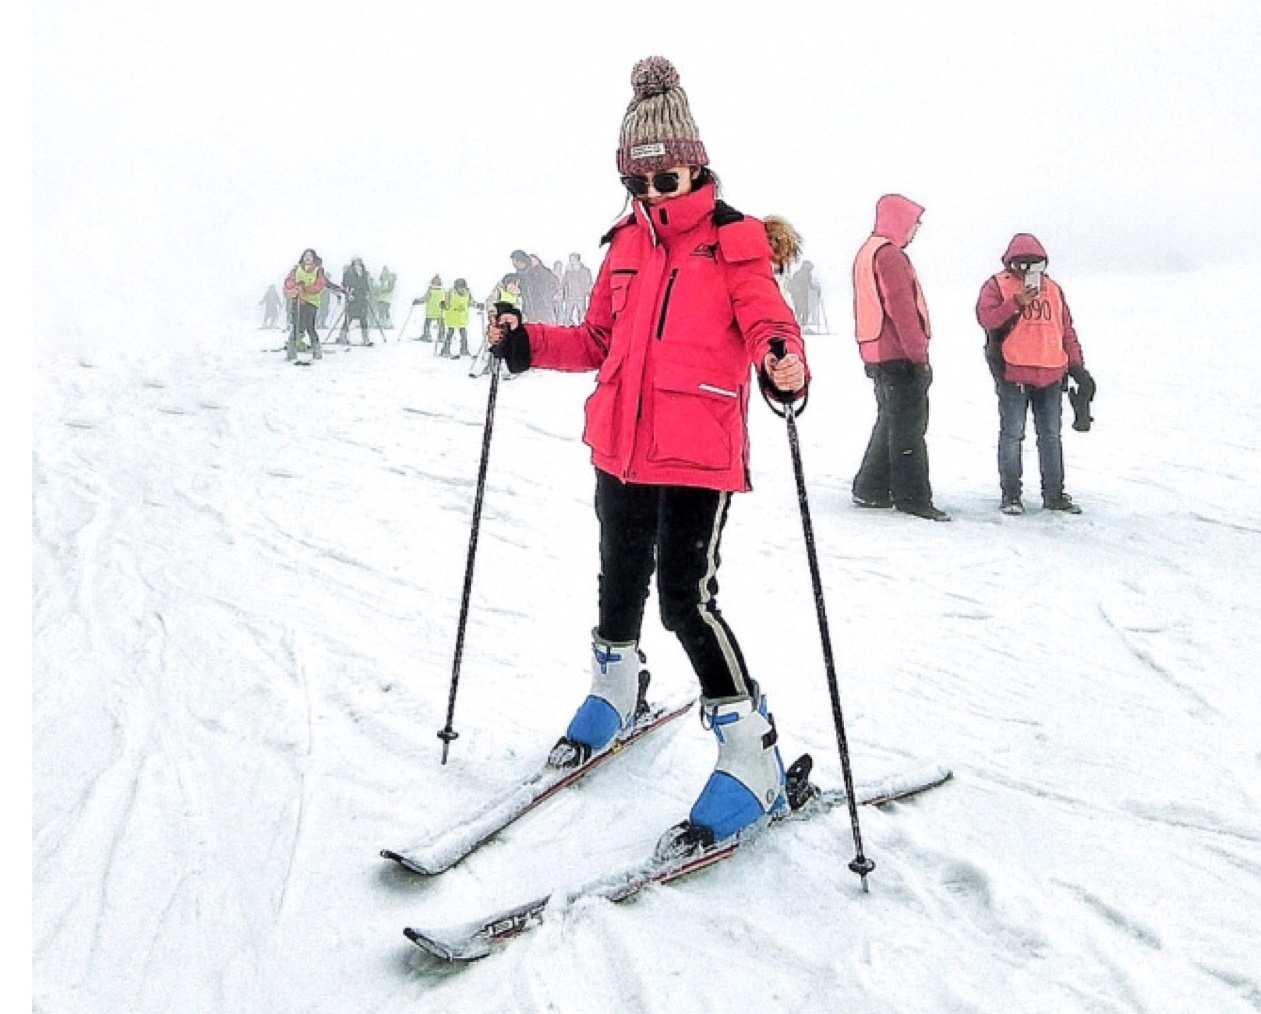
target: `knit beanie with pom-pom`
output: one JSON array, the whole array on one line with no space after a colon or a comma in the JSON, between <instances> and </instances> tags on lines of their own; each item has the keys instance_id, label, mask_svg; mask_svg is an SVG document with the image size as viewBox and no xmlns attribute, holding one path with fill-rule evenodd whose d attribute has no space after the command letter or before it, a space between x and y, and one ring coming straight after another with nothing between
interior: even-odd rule
<instances>
[{"instance_id":1,"label":"knit beanie with pom-pom","mask_svg":"<svg viewBox=\"0 0 1261 1014\"><path fill-rule=\"evenodd\" d=\"M708 157L691 114L686 94L679 84L679 74L671 62L660 56L651 56L635 64L631 77L634 94L622 123L617 154L618 171L622 175L649 175L679 166L703 166L708 164Z\"/></svg>"}]
</instances>

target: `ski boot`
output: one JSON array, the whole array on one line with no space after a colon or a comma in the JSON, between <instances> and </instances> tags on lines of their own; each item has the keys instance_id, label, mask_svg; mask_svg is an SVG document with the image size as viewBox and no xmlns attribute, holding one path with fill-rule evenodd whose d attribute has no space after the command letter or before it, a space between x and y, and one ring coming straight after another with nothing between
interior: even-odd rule
<instances>
[{"instance_id":1,"label":"ski boot","mask_svg":"<svg viewBox=\"0 0 1261 1014\"><path fill-rule=\"evenodd\" d=\"M702 698L701 719L718 740L719 754L716 766L686 820L668 830L657 843L656 856L663 860L687 857L730 838L758 822L786 811L789 805L784 767L777 746L777 732L765 698L754 683L750 696L714 701Z\"/></svg>"},{"instance_id":2,"label":"ski boot","mask_svg":"<svg viewBox=\"0 0 1261 1014\"><path fill-rule=\"evenodd\" d=\"M609 643L593 632L592 684L589 694L577 710L565 733L549 752L548 765L559 768L572 768L583 764L593 756L612 747L619 735L630 728L641 711L646 708L645 697L649 676L647 669L641 669L642 656L635 642Z\"/></svg>"}]
</instances>

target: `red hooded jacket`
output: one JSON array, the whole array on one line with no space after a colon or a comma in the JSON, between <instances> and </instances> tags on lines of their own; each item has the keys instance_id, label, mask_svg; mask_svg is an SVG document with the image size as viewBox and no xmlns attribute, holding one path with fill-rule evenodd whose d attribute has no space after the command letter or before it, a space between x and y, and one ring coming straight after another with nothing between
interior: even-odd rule
<instances>
[{"instance_id":1,"label":"red hooded jacket","mask_svg":"<svg viewBox=\"0 0 1261 1014\"><path fill-rule=\"evenodd\" d=\"M1084 359L1068 305L1058 284L1044 274L1042 283L1056 310L1063 352L1067 362L1063 365L1037 365L1013 363L1003 358L1002 342L1023 313L1014 294L1024 287L1015 283L1021 278L1014 272L1006 270L989 278L980 291L976 308L977 320L987 333L987 356L993 368L1002 369L1007 382L1035 387L1045 387L1060 382L1069 368L1084 366ZM1004 266L1020 258L1048 260L1045 249L1034 235L1022 233L1013 237L1002 257Z\"/></svg>"},{"instance_id":2,"label":"red hooded jacket","mask_svg":"<svg viewBox=\"0 0 1261 1014\"><path fill-rule=\"evenodd\" d=\"M900 195L885 195L878 200L873 238L889 241L879 244L871 257L872 239L865 242L854 267L855 279L856 317L861 321L865 314L859 303L873 287L878 294L882 317L877 338L860 341L860 353L865 364L902 360L918 364L927 363L930 329L925 303L915 271L903 249L910 240L912 230L923 214L924 208Z\"/></svg>"},{"instance_id":3,"label":"red hooded jacket","mask_svg":"<svg viewBox=\"0 0 1261 1014\"><path fill-rule=\"evenodd\" d=\"M693 486L728 491L750 489L747 417L753 368L760 368L774 338L783 338L788 352L806 358L799 328L773 277L770 246L763 223L716 202L712 183L652 207L635 201L634 211L609 234L610 249L600 269L583 323L572 326L526 323L533 366L569 371L599 370L596 389L587 402L585 436L595 466L624 481L645 484Z\"/></svg>"}]
</instances>

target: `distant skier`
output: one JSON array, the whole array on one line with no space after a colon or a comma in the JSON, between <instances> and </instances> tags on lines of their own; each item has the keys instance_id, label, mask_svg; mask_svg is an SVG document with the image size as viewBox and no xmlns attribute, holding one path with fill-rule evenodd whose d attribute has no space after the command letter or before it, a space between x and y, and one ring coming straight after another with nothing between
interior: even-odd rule
<instances>
[{"instance_id":1,"label":"distant skier","mask_svg":"<svg viewBox=\"0 0 1261 1014\"><path fill-rule=\"evenodd\" d=\"M875 229L859 250L853 265L856 335L866 374L873 380L877 415L861 465L852 483L852 500L859 507L888 508L935 521L951 521L950 515L933 504L926 439L932 371L929 362L930 323L926 303L915 270L905 252L918 231L924 208L900 195L883 195L877 203Z\"/></svg>"},{"instance_id":2,"label":"distant skier","mask_svg":"<svg viewBox=\"0 0 1261 1014\"><path fill-rule=\"evenodd\" d=\"M998 463L1002 513L1012 515L1023 514L1022 487L1022 448L1027 416L1031 409L1037 438L1043 509L1079 514L1082 510L1065 491L1061 433L1063 391L1067 376L1092 397L1096 384L1084 365L1080 344L1062 288L1044 272L1049 259L1042 244L1032 234L1022 233L1014 235L1001 259L1006 269L988 279L981 289L976 308L977 319L986 334L985 356L994 380L999 410ZM1088 410L1085 419L1076 424L1080 429L1089 427Z\"/></svg>"},{"instance_id":3,"label":"distant skier","mask_svg":"<svg viewBox=\"0 0 1261 1014\"><path fill-rule=\"evenodd\" d=\"M515 250L510 256L520 285L522 297L522 311L526 320L548 323L555 323L555 299L560 282L542 263L538 255L528 254L521 250Z\"/></svg>"},{"instance_id":4,"label":"distant skier","mask_svg":"<svg viewBox=\"0 0 1261 1014\"><path fill-rule=\"evenodd\" d=\"M453 288L445 293L444 302L444 338L437 354L454 358L471 355L468 344L468 328L471 306L482 306L473 302L472 296L464 278L457 278ZM451 354L451 345L454 335L458 329L460 340L460 352Z\"/></svg>"},{"instance_id":5,"label":"distant skier","mask_svg":"<svg viewBox=\"0 0 1261 1014\"><path fill-rule=\"evenodd\" d=\"M316 318L321 296L328 283L321 260L314 249L309 248L303 251L299 261L289 273L284 284L285 296L289 300L292 324L286 350L288 360L297 359L297 335L307 335L313 359L322 359L322 349L316 325Z\"/></svg>"},{"instance_id":6,"label":"distant skier","mask_svg":"<svg viewBox=\"0 0 1261 1014\"><path fill-rule=\"evenodd\" d=\"M585 435L596 470L595 507L600 526L599 620L593 635L591 688L549 759L564 768L612 748L633 723L640 699L638 641L653 571L664 626L676 634L701 684L704 721L718 740L718 762L685 821L658 842L661 855L689 854L709 842L722 841L787 806L784 772L768 707L715 600L720 539L734 493L749 489L747 409L754 372L763 389L804 396L807 378L799 327L772 279L772 249L764 225L716 199L717 183L673 65L659 56L636 63L632 76L635 94L623 120L616 163L633 200L631 214L614 226L584 321L572 327L523 322L520 312L500 306L488 329L489 340L514 374L532 367L600 371L587 405ZM771 343L782 339L787 353L777 359Z\"/></svg>"},{"instance_id":7,"label":"distant skier","mask_svg":"<svg viewBox=\"0 0 1261 1014\"><path fill-rule=\"evenodd\" d=\"M421 341L443 340L443 305L445 298L445 292L440 276L435 275L431 280L429 287L424 296L425 316L422 334L417 338ZM435 339L430 339L430 330L432 325L436 325L437 334Z\"/></svg>"},{"instance_id":8,"label":"distant skier","mask_svg":"<svg viewBox=\"0 0 1261 1014\"><path fill-rule=\"evenodd\" d=\"M357 320L360 326L363 346L372 344L369 337L368 320L370 312L371 286L371 279L361 257L354 257L351 262L345 269L342 276L342 287L347 294L345 311L342 317L341 329L337 339L337 344L344 345L349 344L348 331L352 320Z\"/></svg>"},{"instance_id":9,"label":"distant skier","mask_svg":"<svg viewBox=\"0 0 1261 1014\"><path fill-rule=\"evenodd\" d=\"M391 315L393 297L398 276L387 267L383 265L377 285L377 322L383 327L393 327Z\"/></svg>"},{"instance_id":10,"label":"distant skier","mask_svg":"<svg viewBox=\"0 0 1261 1014\"><path fill-rule=\"evenodd\" d=\"M582 262L580 254L575 252L569 255L568 263L563 272L561 287L561 312L559 322L566 325L579 323L586 314L588 302L593 286L593 279L590 269Z\"/></svg>"},{"instance_id":11,"label":"distant skier","mask_svg":"<svg viewBox=\"0 0 1261 1014\"><path fill-rule=\"evenodd\" d=\"M279 320L280 312L283 307L283 301L276 287L273 283L268 288L260 303L264 310L263 328L274 328L279 326Z\"/></svg>"},{"instance_id":12,"label":"distant skier","mask_svg":"<svg viewBox=\"0 0 1261 1014\"><path fill-rule=\"evenodd\" d=\"M821 299L821 288L814 271L814 264L810 261L805 259L787 282L793 306L800 325L805 333L816 333L821 327L820 303Z\"/></svg>"}]
</instances>

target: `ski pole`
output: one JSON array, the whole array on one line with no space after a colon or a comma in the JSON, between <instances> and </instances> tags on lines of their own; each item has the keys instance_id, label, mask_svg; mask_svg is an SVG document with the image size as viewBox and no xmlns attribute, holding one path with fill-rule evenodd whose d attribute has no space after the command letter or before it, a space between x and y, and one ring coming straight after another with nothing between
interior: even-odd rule
<instances>
[{"instance_id":1,"label":"ski pole","mask_svg":"<svg viewBox=\"0 0 1261 1014\"><path fill-rule=\"evenodd\" d=\"M459 736L452 727L470 598L488 463L499 377L499 371L496 367L492 372L485 418L483 439L473 512L473 518L468 550L461 606L457 627L457 634L449 696L446 726L436 734L443 741L442 764L446 764L450 743Z\"/></svg>"},{"instance_id":2,"label":"ski pole","mask_svg":"<svg viewBox=\"0 0 1261 1014\"><path fill-rule=\"evenodd\" d=\"M324 340L327 341L332 338L333 334L341 322L345 314L344 305L334 320L333 325L329 327Z\"/></svg>"},{"instance_id":3,"label":"ski pole","mask_svg":"<svg viewBox=\"0 0 1261 1014\"><path fill-rule=\"evenodd\" d=\"M398 331L398 341L404 340L407 326L415 308L421 301L418 297L412 301L412 302L401 326Z\"/></svg>"},{"instance_id":4,"label":"ski pole","mask_svg":"<svg viewBox=\"0 0 1261 1014\"><path fill-rule=\"evenodd\" d=\"M368 303L367 307L369 316L371 317L382 338L383 344L388 342L386 335L374 309L372 308L372 304Z\"/></svg>"},{"instance_id":5,"label":"ski pole","mask_svg":"<svg viewBox=\"0 0 1261 1014\"><path fill-rule=\"evenodd\" d=\"M789 443L806 546L832 709L856 854L847 867L861 878L863 892L868 891L867 876L875 867L874 861L864 855L851 767L832 649L825 608L812 524L810 514L796 422L796 409L787 395L781 402L787 425ZM786 346L783 338L771 340L771 350L777 359L784 357Z\"/></svg>"},{"instance_id":6,"label":"ski pole","mask_svg":"<svg viewBox=\"0 0 1261 1014\"><path fill-rule=\"evenodd\" d=\"M287 351L287 358L296 358L299 331L300 300L296 295L289 305L290 334Z\"/></svg>"}]
</instances>

